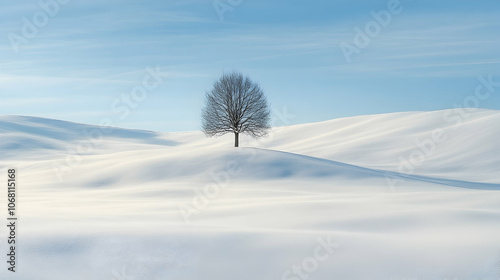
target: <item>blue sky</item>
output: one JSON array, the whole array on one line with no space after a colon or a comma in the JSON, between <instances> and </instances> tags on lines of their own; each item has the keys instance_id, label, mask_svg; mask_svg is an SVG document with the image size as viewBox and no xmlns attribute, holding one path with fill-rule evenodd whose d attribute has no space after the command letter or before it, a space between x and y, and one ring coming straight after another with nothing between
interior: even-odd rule
<instances>
[{"instance_id":1,"label":"blue sky","mask_svg":"<svg viewBox=\"0 0 500 280\"><path fill-rule=\"evenodd\" d=\"M13 1L1 0L0 6L0 115L30 115L96 124L105 118L111 119L116 126L162 131L184 131L200 129L200 112L205 92L224 71L239 70L260 83L274 108L295 115L290 124L311 122L356 115L405 111L449 109L461 105L479 84L478 77L492 75L494 81L500 81L500 2L496 0L475 1L453 0L447 1L401 0L398 14L389 12L388 5L394 0L348 1L280 0L276 1L246 0L220 0L216 7L230 7L220 19L212 0L157 1L110 1L41 0L42 3L57 3L44 10L37 0ZM392 18L370 37L370 43L347 60L340 46L343 42L354 46L355 28L363 29L374 20L371 10L377 12L387 10ZM147 96L139 102L124 102L148 75L147 67L169 74L153 89L147 90ZM479 107L500 110L500 87L491 97L480 102ZM26 22L35 26L37 31L26 29ZM121 109L124 105L130 109L126 116Z\"/></svg>"}]
</instances>

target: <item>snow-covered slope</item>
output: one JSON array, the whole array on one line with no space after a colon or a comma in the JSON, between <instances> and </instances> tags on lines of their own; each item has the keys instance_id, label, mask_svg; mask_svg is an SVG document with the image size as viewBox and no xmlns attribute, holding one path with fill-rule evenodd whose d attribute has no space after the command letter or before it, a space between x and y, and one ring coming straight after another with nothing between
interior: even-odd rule
<instances>
[{"instance_id":1,"label":"snow-covered slope","mask_svg":"<svg viewBox=\"0 0 500 280\"><path fill-rule=\"evenodd\" d=\"M500 183L500 145L496 144L500 136L500 111L488 110L476 110L472 113L465 111L446 110L429 112L410 112L346 118L311 124L300 125L276 129L274 140L262 145L262 147L287 151L380 169L435 176L444 176L450 178Z\"/></svg>"},{"instance_id":2,"label":"snow-covered slope","mask_svg":"<svg viewBox=\"0 0 500 280\"><path fill-rule=\"evenodd\" d=\"M496 142L500 135L500 111L478 110L468 115L448 110L432 112L411 112L346 118L317 123L275 128L268 138L257 141L243 137L243 149L232 148L232 135L209 140L200 132L164 133L94 126L33 117L0 116L0 170L16 165L19 170L20 235L24 245L19 247L20 272L13 276L0 269L0 279L332 279L446 279L471 279L499 276L500 240L500 150ZM322 247L321 256L316 254L318 246Z\"/></svg>"},{"instance_id":3,"label":"snow-covered slope","mask_svg":"<svg viewBox=\"0 0 500 280\"><path fill-rule=\"evenodd\" d=\"M414 174L500 184L500 145L495 144L500 137L500 111L488 110L476 110L471 113L466 110L445 110L429 112L410 112L352 117L316 123L275 128L269 137L258 140L242 137L242 146L287 152L377 169L409 174ZM214 139L207 139L201 132L163 133L115 128L109 128L31 117L6 116L0 118L0 132L3 141L0 145L0 150L4 155L49 150L57 150L63 154L72 153L80 154L78 147L83 143L85 154L104 154L123 151L165 147L176 148L172 151L207 150L232 147L232 135ZM90 152L84 147L91 145Z\"/></svg>"}]
</instances>

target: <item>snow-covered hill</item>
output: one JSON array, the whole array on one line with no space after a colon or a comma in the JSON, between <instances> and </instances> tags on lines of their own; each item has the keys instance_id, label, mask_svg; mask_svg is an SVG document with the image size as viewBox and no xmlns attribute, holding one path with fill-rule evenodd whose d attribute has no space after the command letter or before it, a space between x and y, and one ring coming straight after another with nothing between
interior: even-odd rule
<instances>
[{"instance_id":1,"label":"snow-covered hill","mask_svg":"<svg viewBox=\"0 0 500 280\"><path fill-rule=\"evenodd\" d=\"M489 183L500 183L500 145L496 144L500 136L500 111L488 110L475 110L472 114L465 110L446 110L429 112L410 112L352 117L316 123L275 128L269 137L258 140L243 137L243 146L286 152L376 169L403 173ZM232 145L232 135L208 140L201 132L165 133L115 128L108 128L33 117L5 116L0 118L0 134L2 138L0 150L5 156L30 153L32 155L39 153L53 155L56 150L60 155L73 154L86 154L99 155L127 151L134 151L152 149L173 148L169 151L161 154L166 157L180 153L184 157L199 157L207 159L213 149L225 149L229 152ZM215 157L224 157L224 152L214 152ZM181 174L185 173L186 168L178 168ZM204 172L203 168L190 170Z\"/></svg>"},{"instance_id":2,"label":"snow-covered hill","mask_svg":"<svg viewBox=\"0 0 500 280\"><path fill-rule=\"evenodd\" d=\"M275 128L268 138L257 141L243 137L243 148L232 148L232 135L209 140L200 132L166 133L102 127L33 117L0 116L0 168L19 167L21 221L20 272L13 277L4 270L0 270L0 279L124 279L191 279L419 279L499 277L500 223L500 149L496 142L500 137L500 111L478 110L474 112L445 110L432 112L411 112L343 118L324 122ZM318 246L324 248L320 257L316 254ZM55 265L57 270L47 269Z\"/></svg>"}]
</instances>

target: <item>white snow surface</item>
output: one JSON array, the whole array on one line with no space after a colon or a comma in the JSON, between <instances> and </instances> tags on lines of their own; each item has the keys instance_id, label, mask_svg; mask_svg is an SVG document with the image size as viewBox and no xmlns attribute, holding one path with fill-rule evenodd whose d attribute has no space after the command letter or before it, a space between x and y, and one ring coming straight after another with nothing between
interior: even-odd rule
<instances>
[{"instance_id":1,"label":"white snow surface","mask_svg":"<svg viewBox=\"0 0 500 280\"><path fill-rule=\"evenodd\" d=\"M241 148L233 148L233 135L209 139L200 132L163 133L96 126L35 117L15 116L0 116L0 169L6 183L8 167L18 168L18 234L16 274L7 270L7 263L0 271L0 279L56 280L61 279L137 279L202 279L206 280L245 279L500 279L500 126L500 111L471 109L459 111L408 112L343 118L323 122L274 128L267 138L256 140L242 136ZM7 261L7 229L4 225L0 231L1 253ZM7 221L7 190L0 193L1 220Z\"/></svg>"}]
</instances>

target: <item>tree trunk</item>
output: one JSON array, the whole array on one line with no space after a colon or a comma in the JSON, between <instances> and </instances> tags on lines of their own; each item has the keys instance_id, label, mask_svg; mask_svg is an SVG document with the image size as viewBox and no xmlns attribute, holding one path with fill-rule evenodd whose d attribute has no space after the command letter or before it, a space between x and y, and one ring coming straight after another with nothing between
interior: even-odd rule
<instances>
[{"instance_id":1,"label":"tree trunk","mask_svg":"<svg viewBox=\"0 0 500 280\"><path fill-rule=\"evenodd\" d=\"M235 147L239 147L239 133L235 132Z\"/></svg>"}]
</instances>

